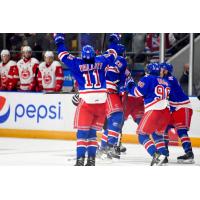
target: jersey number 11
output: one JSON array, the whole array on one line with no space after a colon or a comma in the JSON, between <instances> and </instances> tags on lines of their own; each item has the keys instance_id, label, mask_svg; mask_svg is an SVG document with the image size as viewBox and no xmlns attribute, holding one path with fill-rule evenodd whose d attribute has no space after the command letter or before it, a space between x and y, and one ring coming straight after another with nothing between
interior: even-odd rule
<instances>
[{"instance_id":1,"label":"jersey number 11","mask_svg":"<svg viewBox=\"0 0 200 200\"><path fill-rule=\"evenodd\" d=\"M101 84L99 76L98 70L94 70L92 74L88 73L90 72L89 71L84 73L83 76L85 79L85 88L101 88ZM92 75L94 76L95 83L92 83L91 78Z\"/></svg>"}]
</instances>

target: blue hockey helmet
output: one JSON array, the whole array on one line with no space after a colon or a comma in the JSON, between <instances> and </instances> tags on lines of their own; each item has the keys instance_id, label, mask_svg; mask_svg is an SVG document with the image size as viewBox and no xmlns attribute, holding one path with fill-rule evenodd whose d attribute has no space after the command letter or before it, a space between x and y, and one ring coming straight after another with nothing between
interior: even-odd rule
<instances>
[{"instance_id":1,"label":"blue hockey helmet","mask_svg":"<svg viewBox=\"0 0 200 200\"><path fill-rule=\"evenodd\" d=\"M112 33L109 37L109 42L117 44L117 42L118 44L121 38L121 34L117 33Z\"/></svg>"},{"instance_id":2,"label":"blue hockey helmet","mask_svg":"<svg viewBox=\"0 0 200 200\"><path fill-rule=\"evenodd\" d=\"M147 65L146 69L147 73L152 75L159 76L160 74L160 65L157 63L151 63Z\"/></svg>"},{"instance_id":3,"label":"blue hockey helmet","mask_svg":"<svg viewBox=\"0 0 200 200\"><path fill-rule=\"evenodd\" d=\"M160 67L166 70L168 70L168 71L171 75L173 72L173 65L169 63L163 62L164 63L160 63Z\"/></svg>"},{"instance_id":4,"label":"blue hockey helmet","mask_svg":"<svg viewBox=\"0 0 200 200\"><path fill-rule=\"evenodd\" d=\"M86 45L82 47L82 58L85 59L90 60L94 58L95 56L95 52L93 47L89 45Z\"/></svg>"},{"instance_id":5,"label":"blue hockey helmet","mask_svg":"<svg viewBox=\"0 0 200 200\"><path fill-rule=\"evenodd\" d=\"M125 52L125 46L121 44L113 44L113 43L109 45L109 47L110 49L114 49L117 53L117 55L122 56L124 56Z\"/></svg>"}]
</instances>

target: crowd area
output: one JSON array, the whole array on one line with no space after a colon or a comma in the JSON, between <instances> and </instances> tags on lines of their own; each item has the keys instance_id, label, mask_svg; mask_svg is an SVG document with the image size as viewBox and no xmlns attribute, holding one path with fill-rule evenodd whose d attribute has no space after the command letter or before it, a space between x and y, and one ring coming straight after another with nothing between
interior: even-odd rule
<instances>
[{"instance_id":1,"label":"crowd area","mask_svg":"<svg viewBox=\"0 0 200 200\"><path fill-rule=\"evenodd\" d=\"M32 57L32 50L30 46L22 46L22 57L16 62L10 58L10 52L6 49L2 50L1 53L0 74L0 90L3 91L34 91L38 92L42 91L49 92L56 92L61 91L63 84L64 78L63 69L61 65L58 61L54 60L54 53L51 51L46 51L44 54L44 61L40 62L36 58Z\"/></svg>"},{"instance_id":2,"label":"crowd area","mask_svg":"<svg viewBox=\"0 0 200 200\"><path fill-rule=\"evenodd\" d=\"M0 77L0 90L40 91L59 92L62 88L64 78L63 69L60 63L56 61L57 59L54 54L56 47L52 35L48 33L11 33L5 35L6 45L6 49L3 49L3 45L0 40L0 46L3 50L1 52ZM125 47L127 52L126 59L127 59L129 68L134 71L135 63L142 63L143 67L149 62L158 58L159 54L160 36L158 33L123 33L121 39L121 40ZM93 33L81 33L83 34L69 33L71 34L66 34L65 43L69 50L76 54L80 51L80 48L86 44L93 44L97 54L100 53L107 48L109 34ZM181 33L167 33L165 36L166 51L168 56L171 56L188 43L187 38L188 34ZM189 68L187 64L183 68L183 75L180 80L185 92L187 93ZM138 79L145 73L140 71L135 73L136 79ZM32 71L28 66L32 65ZM52 51L46 51L50 49ZM179 41L183 40L183 42Z\"/></svg>"}]
</instances>

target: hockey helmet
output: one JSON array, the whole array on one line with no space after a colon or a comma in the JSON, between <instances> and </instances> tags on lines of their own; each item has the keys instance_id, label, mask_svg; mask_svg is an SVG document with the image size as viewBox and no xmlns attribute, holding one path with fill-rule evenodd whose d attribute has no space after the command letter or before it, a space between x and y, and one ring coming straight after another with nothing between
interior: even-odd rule
<instances>
[{"instance_id":1,"label":"hockey helmet","mask_svg":"<svg viewBox=\"0 0 200 200\"><path fill-rule=\"evenodd\" d=\"M85 45L84 47L83 45L82 52L82 58L85 59L90 60L94 58L95 56L95 52L93 47L89 45Z\"/></svg>"},{"instance_id":2,"label":"hockey helmet","mask_svg":"<svg viewBox=\"0 0 200 200\"><path fill-rule=\"evenodd\" d=\"M169 63L165 62L161 63L160 64L160 68L162 68L166 70L168 70L168 71L171 75L173 72L173 65Z\"/></svg>"},{"instance_id":3,"label":"hockey helmet","mask_svg":"<svg viewBox=\"0 0 200 200\"><path fill-rule=\"evenodd\" d=\"M147 65L146 69L147 73L152 75L159 76L160 74L160 65L157 63L151 63Z\"/></svg>"}]
</instances>

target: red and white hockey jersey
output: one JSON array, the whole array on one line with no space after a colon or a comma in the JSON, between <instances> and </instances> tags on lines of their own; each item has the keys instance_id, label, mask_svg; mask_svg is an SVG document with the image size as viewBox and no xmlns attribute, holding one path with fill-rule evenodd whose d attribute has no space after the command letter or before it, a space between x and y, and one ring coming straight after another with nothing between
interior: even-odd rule
<instances>
[{"instance_id":1,"label":"red and white hockey jersey","mask_svg":"<svg viewBox=\"0 0 200 200\"><path fill-rule=\"evenodd\" d=\"M18 80L17 65L15 61L9 60L11 61L8 61L5 65L2 61L0 64L0 89L3 90L14 90L12 89L16 88Z\"/></svg>"},{"instance_id":2,"label":"red and white hockey jersey","mask_svg":"<svg viewBox=\"0 0 200 200\"><path fill-rule=\"evenodd\" d=\"M53 61L51 65L47 65L46 62L42 62L39 66L38 79L39 88L44 90L45 91L53 92L58 91L59 91L62 89L64 78L63 70L61 64L57 61Z\"/></svg>"},{"instance_id":3,"label":"red and white hockey jersey","mask_svg":"<svg viewBox=\"0 0 200 200\"><path fill-rule=\"evenodd\" d=\"M20 81L20 90L25 91L29 90L31 91L35 89L36 85L36 72L39 65L39 61L38 60L34 58L30 58L29 60L23 59L19 60L17 63L18 72Z\"/></svg>"}]
</instances>

